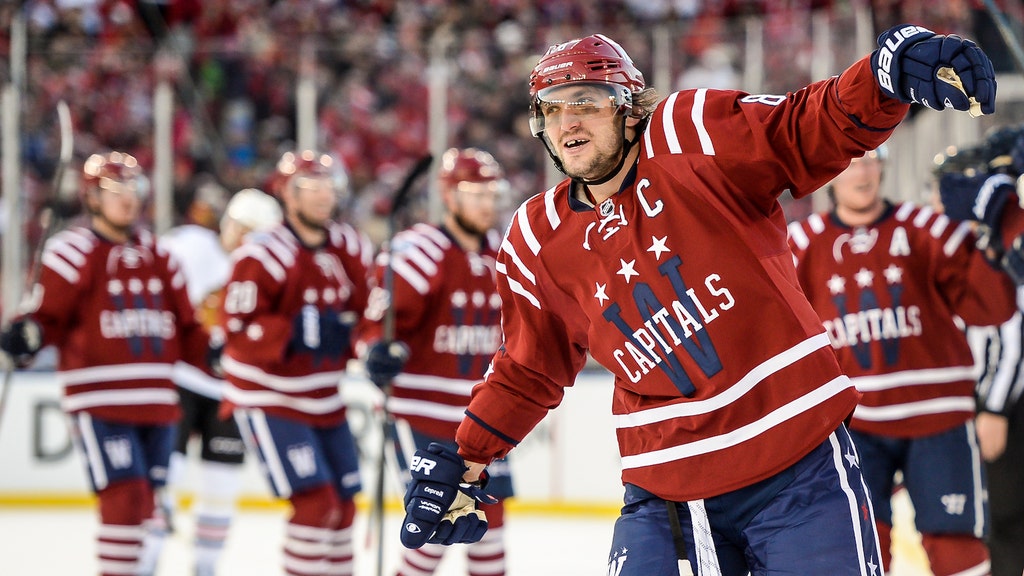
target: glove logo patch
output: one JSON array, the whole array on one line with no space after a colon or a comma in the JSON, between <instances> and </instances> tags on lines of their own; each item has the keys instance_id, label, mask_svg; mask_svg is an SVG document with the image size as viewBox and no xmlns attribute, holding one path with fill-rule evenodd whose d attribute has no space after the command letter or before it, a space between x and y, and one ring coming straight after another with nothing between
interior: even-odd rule
<instances>
[{"instance_id":1,"label":"glove logo patch","mask_svg":"<svg viewBox=\"0 0 1024 576\"><path fill-rule=\"evenodd\" d=\"M408 522L405 526L406 531L412 533L416 534L422 532L419 526L412 522Z\"/></svg>"},{"instance_id":2,"label":"glove logo patch","mask_svg":"<svg viewBox=\"0 0 1024 576\"><path fill-rule=\"evenodd\" d=\"M432 488L428 486L424 486L423 491L428 494L434 495L438 497L444 497L444 491Z\"/></svg>"},{"instance_id":3,"label":"glove logo patch","mask_svg":"<svg viewBox=\"0 0 1024 576\"><path fill-rule=\"evenodd\" d=\"M431 471L436 467L437 463L436 461L418 456L414 456L411 463L411 472L421 472L425 475L429 476Z\"/></svg>"},{"instance_id":4,"label":"glove logo patch","mask_svg":"<svg viewBox=\"0 0 1024 576\"><path fill-rule=\"evenodd\" d=\"M442 507L433 502L427 501L420 501L419 508L432 514L439 516L443 513Z\"/></svg>"}]
</instances>

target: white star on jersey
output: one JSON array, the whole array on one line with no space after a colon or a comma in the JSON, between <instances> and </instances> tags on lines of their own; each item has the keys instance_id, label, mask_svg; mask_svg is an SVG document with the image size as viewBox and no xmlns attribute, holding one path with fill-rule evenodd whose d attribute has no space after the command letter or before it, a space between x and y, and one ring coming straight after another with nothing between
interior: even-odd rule
<instances>
[{"instance_id":1,"label":"white star on jersey","mask_svg":"<svg viewBox=\"0 0 1024 576\"><path fill-rule=\"evenodd\" d=\"M869 270L865 268L861 268L854 277L859 287L864 288L872 286L874 273Z\"/></svg>"},{"instance_id":2,"label":"white star on jersey","mask_svg":"<svg viewBox=\"0 0 1024 576\"><path fill-rule=\"evenodd\" d=\"M666 247L667 235L659 239L652 236L652 245L646 250L649 252L654 252L657 261L661 261L660 260L661 253L671 251Z\"/></svg>"},{"instance_id":3,"label":"white star on jersey","mask_svg":"<svg viewBox=\"0 0 1024 576\"><path fill-rule=\"evenodd\" d=\"M606 284L601 284L595 282L596 292L593 296L598 299L601 306L603 306L605 301L610 299L606 294Z\"/></svg>"},{"instance_id":4,"label":"white star on jersey","mask_svg":"<svg viewBox=\"0 0 1024 576\"><path fill-rule=\"evenodd\" d=\"M890 264L884 271L885 277L889 285L897 284L901 284L903 269L895 264Z\"/></svg>"},{"instance_id":5,"label":"white star on jersey","mask_svg":"<svg viewBox=\"0 0 1024 576\"><path fill-rule=\"evenodd\" d=\"M832 295L840 294L845 292L845 279L836 274L834 274L828 281L827 285Z\"/></svg>"},{"instance_id":6,"label":"white star on jersey","mask_svg":"<svg viewBox=\"0 0 1024 576\"><path fill-rule=\"evenodd\" d=\"M635 264L636 260L632 260L627 263L624 259L620 259L621 269L615 274L624 276L627 284L629 283L632 276L640 276L634 269Z\"/></svg>"}]
</instances>

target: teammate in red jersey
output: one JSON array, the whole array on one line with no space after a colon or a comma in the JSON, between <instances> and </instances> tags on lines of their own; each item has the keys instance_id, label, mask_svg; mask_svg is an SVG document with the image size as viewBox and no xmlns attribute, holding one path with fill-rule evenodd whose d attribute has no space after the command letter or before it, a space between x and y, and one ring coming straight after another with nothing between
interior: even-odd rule
<instances>
[{"instance_id":1,"label":"teammate in red jersey","mask_svg":"<svg viewBox=\"0 0 1024 576\"><path fill-rule=\"evenodd\" d=\"M198 472L193 509L195 518L195 536L193 542L194 576L213 576L222 553L235 510L235 503L241 484L241 475L245 449L238 426L233 418L220 418L219 409L224 381L216 369L197 370L185 363L175 365L175 381L178 385L183 415L177 426L176 440L168 471L167 485L170 492L180 487L185 470L188 445L196 437L200 444ZM223 343L219 323L226 282L231 270L229 253L238 247L248 233L265 231L280 224L282 217L277 199L252 188L239 191L220 209L209 209L208 218L173 228L160 239L160 245L177 258L200 322L214 334L215 346L211 359L216 362L216 354ZM197 193L196 202L210 206L211 185L205 184L205 193ZM164 506L173 511L175 498L167 495Z\"/></svg>"},{"instance_id":2,"label":"teammate in red jersey","mask_svg":"<svg viewBox=\"0 0 1024 576\"><path fill-rule=\"evenodd\" d=\"M248 448L258 456L275 495L291 502L292 512L285 534L284 571L290 575L350 574L353 568L352 529L355 511L354 496L361 488L356 447L347 420L338 385L351 354L350 330L364 312L369 292L367 278L372 252L369 240L349 225L332 221L342 195L348 191L343 168L332 157L309 150L284 153L278 164L276 182L271 190L283 204L284 223L264 233L247 236L246 242L232 253L233 268L222 305L226 342L221 363L228 382L223 394L222 413L233 412Z\"/></svg>"},{"instance_id":3,"label":"teammate in red jersey","mask_svg":"<svg viewBox=\"0 0 1024 576\"><path fill-rule=\"evenodd\" d=\"M1015 291L1008 275L988 264L983 253L975 247L969 223L954 221L928 207L889 202L880 194L885 147L857 159L828 186L835 208L788 227L801 287L820 316L844 371L863 395L850 424L876 515L884 567L889 568L892 519L891 497L899 471L915 509L915 522L934 575L986 574L989 568L989 553L982 539L986 530L985 488L973 419L975 411L973 358L968 341L956 318L974 326L998 325L1015 312Z\"/></svg>"},{"instance_id":4,"label":"teammate in red jersey","mask_svg":"<svg viewBox=\"0 0 1024 576\"><path fill-rule=\"evenodd\" d=\"M497 266L504 341L483 383L477 385L457 434L458 456L439 444L415 455L401 536L405 546L473 541L485 532L474 503L487 492L475 483L487 463L511 450L560 401L589 354L615 374L613 400L626 501L615 527L608 573L623 576L677 574L687 560L696 574L879 574L881 562L871 510L856 453L842 421L856 408L859 394L839 366L820 321L798 286L778 197L787 189L800 198L824 185L853 159L884 142L915 100L935 108L970 109L968 96L933 76L937 68L950 66L986 114L994 111L994 81L989 60L973 43L906 25L882 34L880 48L839 75L782 97L700 89L675 92L660 102L623 49L609 38L598 34L550 47L530 76L531 127L569 179L526 201L515 213L499 252Z\"/></svg>"},{"instance_id":5,"label":"teammate in red jersey","mask_svg":"<svg viewBox=\"0 0 1024 576\"><path fill-rule=\"evenodd\" d=\"M405 467L417 448L424 449L432 442L442 442L455 449L455 433L469 403L471 390L483 375L490 360L501 343L500 302L495 281L495 259L500 238L493 228L499 211L508 196L502 169L491 154L480 149L450 149L442 156L438 180L446 212L440 225L419 224L395 236L390 255L394 278L392 296L395 318L395 339L411 350L401 374L396 372L400 365L375 366L373 359L388 355L381 348L382 319L387 296L372 297L359 335L371 352L366 364L373 382L393 385L387 408L395 418L397 460ZM500 500L496 504L482 506L491 528L481 541L468 546L468 572L472 575L501 575L505 573L503 534L504 506L502 500L513 495L508 463L502 459L491 464L489 492ZM438 544L406 551L399 574L406 576L433 574L445 550ZM377 286L383 286L384 259L377 271Z\"/></svg>"},{"instance_id":6,"label":"teammate in red jersey","mask_svg":"<svg viewBox=\"0 0 1024 576\"><path fill-rule=\"evenodd\" d=\"M0 346L24 365L43 345L52 344L60 351L57 377L64 387L63 409L70 415L75 443L83 456L91 487L98 497L100 524L98 539L99 568L102 575L152 574L165 528L155 515L155 491L163 487L174 439L174 425L180 415L177 393L171 377L174 364L181 359L195 366L204 366L209 337L196 320L182 276L173 259L157 245L152 233L134 228L148 191L144 174L133 156L118 152L91 155L83 165L82 203L90 215L89 226L73 226L48 240L42 255L40 277L32 292L28 313L18 318L0 337Z\"/></svg>"}]
</instances>

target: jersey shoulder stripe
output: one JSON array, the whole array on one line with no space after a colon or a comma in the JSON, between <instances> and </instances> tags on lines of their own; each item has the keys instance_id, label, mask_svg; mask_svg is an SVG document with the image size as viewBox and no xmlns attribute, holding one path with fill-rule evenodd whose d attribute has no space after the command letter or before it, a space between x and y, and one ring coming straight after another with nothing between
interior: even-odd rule
<instances>
[{"instance_id":1,"label":"jersey shoulder stripe","mask_svg":"<svg viewBox=\"0 0 1024 576\"><path fill-rule=\"evenodd\" d=\"M99 239L91 230L81 227L75 227L59 232L47 240L41 259L41 265L52 270L71 284L77 283L81 277L81 271L88 261L88 255L96 249Z\"/></svg>"},{"instance_id":2,"label":"jersey shoulder stripe","mask_svg":"<svg viewBox=\"0 0 1024 576\"><path fill-rule=\"evenodd\" d=\"M450 239L435 226L420 224L398 234L392 243L394 250L392 262L394 271L414 288L419 294L428 294L432 279L438 275L441 269L439 265L443 259L446 251L452 247Z\"/></svg>"},{"instance_id":3,"label":"jersey shoulder stripe","mask_svg":"<svg viewBox=\"0 0 1024 576\"><path fill-rule=\"evenodd\" d=\"M348 223L338 222L333 222L328 225L328 232L331 245L344 250L351 256L356 257L367 267L372 263L373 253L373 246L368 236Z\"/></svg>"},{"instance_id":4,"label":"jersey shoulder stripe","mask_svg":"<svg viewBox=\"0 0 1024 576\"><path fill-rule=\"evenodd\" d=\"M562 225L568 215L568 204L566 196L569 189L568 180L525 201L517 210L499 247L496 268L498 275L505 278L511 291L527 300L533 306L541 310L540 293L536 274L542 265L538 257L545 243Z\"/></svg>"}]
</instances>

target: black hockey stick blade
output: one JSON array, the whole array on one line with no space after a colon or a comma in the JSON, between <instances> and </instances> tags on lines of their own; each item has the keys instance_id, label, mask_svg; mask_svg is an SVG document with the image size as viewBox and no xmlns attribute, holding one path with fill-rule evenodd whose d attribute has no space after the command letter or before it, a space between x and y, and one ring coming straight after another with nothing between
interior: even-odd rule
<instances>
[{"instance_id":1,"label":"black hockey stick blade","mask_svg":"<svg viewBox=\"0 0 1024 576\"><path fill-rule=\"evenodd\" d=\"M429 169L433 159L432 155L428 153L418 161L410 170L393 198L389 216L393 218L399 213L407 202L413 185L416 180Z\"/></svg>"}]
</instances>

